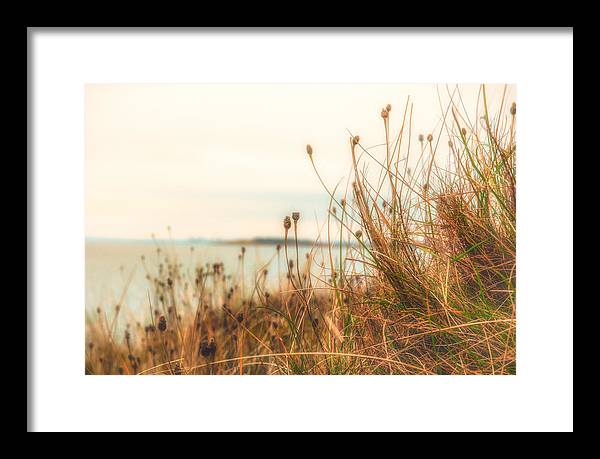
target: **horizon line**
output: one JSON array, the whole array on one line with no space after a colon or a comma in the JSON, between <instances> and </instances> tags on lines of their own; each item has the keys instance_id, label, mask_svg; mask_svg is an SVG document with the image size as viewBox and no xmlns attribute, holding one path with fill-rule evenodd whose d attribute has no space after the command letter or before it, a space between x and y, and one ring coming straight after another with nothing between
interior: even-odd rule
<instances>
[{"instance_id":1,"label":"horizon line","mask_svg":"<svg viewBox=\"0 0 600 459\"><path fill-rule=\"evenodd\" d=\"M166 243L187 244L191 243L224 244L250 243L269 244L284 243L285 237L265 237L227 238L193 237L183 238L135 238L119 237L89 236L85 235L85 242L104 242L127 243ZM326 243L321 241L310 239L303 239L299 238L298 241L299 244L321 245Z\"/></svg>"}]
</instances>

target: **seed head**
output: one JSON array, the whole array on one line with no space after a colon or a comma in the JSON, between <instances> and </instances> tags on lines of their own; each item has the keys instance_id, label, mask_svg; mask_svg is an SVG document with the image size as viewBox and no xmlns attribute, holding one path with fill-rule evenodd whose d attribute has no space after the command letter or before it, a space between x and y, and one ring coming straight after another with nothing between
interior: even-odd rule
<instances>
[{"instance_id":1,"label":"seed head","mask_svg":"<svg viewBox=\"0 0 600 459\"><path fill-rule=\"evenodd\" d=\"M428 142L431 143L433 139L432 133L431 135L430 133L427 137Z\"/></svg>"},{"instance_id":2,"label":"seed head","mask_svg":"<svg viewBox=\"0 0 600 459\"><path fill-rule=\"evenodd\" d=\"M510 108L510 114L514 116L516 113L516 104L517 103L513 102Z\"/></svg>"},{"instance_id":3,"label":"seed head","mask_svg":"<svg viewBox=\"0 0 600 459\"><path fill-rule=\"evenodd\" d=\"M210 355L211 353L208 342L205 337L201 342L199 351L201 355L205 358L208 358Z\"/></svg>"},{"instance_id":4,"label":"seed head","mask_svg":"<svg viewBox=\"0 0 600 459\"><path fill-rule=\"evenodd\" d=\"M386 110L388 113L391 112L392 108L391 104L387 104L386 106Z\"/></svg>"},{"instance_id":5,"label":"seed head","mask_svg":"<svg viewBox=\"0 0 600 459\"><path fill-rule=\"evenodd\" d=\"M291 220L289 216L286 216L283 221L284 228L285 230L289 230L291 227Z\"/></svg>"},{"instance_id":6,"label":"seed head","mask_svg":"<svg viewBox=\"0 0 600 459\"><path fill-rule=\"evenodd\" d=\"M418 139L419 142L422 143L423 143L424 139L424 135L423 134L419 134Z\"/></svg>"},{"instance_id":7,"label":"seed head","mask_svg":"<svg viewBox=\"0 0 600 459\"><path fill-rule=\"evenodd\" d=\"M307 154L310 156L312 156L313 152L312 146L309 144L307 144L306 147Z\"/></svg>"},{"instance_id":8,"label":"seed head","mask_svg":"<svg viewBox=\"0 0 600 459\"><path fill-rule=\"evenodd\" d=\"M160 316L158 324L158 327L159 331L164 332L166 331L167 327L167 322L165 317L164 316Z\"/></svg>"},{"instance_id":9,"label":"seed head","mask_svg":"<svg viewBox=\"0 0 600 459\"><path fill-rule=\"evenodd\" d=\"M384 107L381 112L381 116L383 119L387 119L388 117L388 112Z\"/></svg>"},{"instance_id":10,"label":"seed head","mask_svg":"<svg viewBox=\"0 0 600 459\"><path fill-rule=\"evenodd\" d=\"M216 342L214 337L211 337L209 341L209 346L208 344L210 356L212 357L215 355L216 351Z\"/></svg>"},{"instance_id":11,"label":"seed head","mask_svg":"<svg viewBox=\"0 0 600 459\"><path fill-rule=\"evenodd\" d=\"M462 128L461 131L462 134L465 138L467 134L467 132L466 128Z\"/></svg>"},{"instance_id":12,"label":"seed head","mask_svg":"<svg viewBox=\"0 0 600 459\"><path fill-rule=\"evenodd\" d=\"M357 145L360 141L360 137L357 135L352 138L352 142L353 146Z\"/></svg>"},{"instance_id":13,"label":"seed head","mask_svg":"<svg viewBox=\"0 0 600 459\"><path fill-rule=\"evenodd\" d=\"M298 221L300 217L300 213L298 212L293 212L292 215L292 220L293 218L294 222L297 222Z\"/></svg>"},{"instance_id":14,"label":"seed head","mask_svg":"<svg viewBox=\"0 0 600 459\"><path fill-rule=\"evenodd\" d=\"M355 235L359 240L362 236L362 232L361 230L357 230L355 233Z\"/></svg>"}]
</instances>

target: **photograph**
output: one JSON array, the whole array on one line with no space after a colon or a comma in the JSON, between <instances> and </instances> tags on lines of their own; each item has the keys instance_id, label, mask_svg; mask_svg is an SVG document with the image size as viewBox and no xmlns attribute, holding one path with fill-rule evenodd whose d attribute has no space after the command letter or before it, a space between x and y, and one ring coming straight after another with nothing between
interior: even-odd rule
<instances>
[{"instance_id":1,"label":"photograph","mask_svg":"<svg viewBox=\"0 0 600 459\"><path fill-rule=\"evenodd\" d=\"M573 159L573 27L445 27L27 27L27 432L573 432Z\"/></svg>"},{"instance_id":2,"label":"photograph","mask_svg":"<svg viewBox=\"0 0 600 459\"><path fill-rule=\"evenodd\" d=\"M516 87L510 84L88 84L85 89L85 149L86 375L516 375L516 270L517 116Z\"/></svg>"}]
</instances>

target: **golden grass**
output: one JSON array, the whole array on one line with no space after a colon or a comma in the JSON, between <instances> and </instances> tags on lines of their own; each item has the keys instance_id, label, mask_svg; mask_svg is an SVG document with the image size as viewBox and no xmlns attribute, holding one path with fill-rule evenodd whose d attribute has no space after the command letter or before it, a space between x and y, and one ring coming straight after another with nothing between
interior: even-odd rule
<instances>
[{"instance_id":1,"label":"golden grass","mask_svg":"<svg viewBox=\"0 0 600 459\"><path fill-rule=\"evenodd\" d=\"M318 172L318 146L306 146L308 159L331 201L326 228L325 265L317 266L313 254L301 260L298 248L298 226L303 222L296 211L283 222L284 245L276 250L279 283L274 289L267 283L265 271L256 272L253 285L245 285L244 249L240 255L241 271L238 276L227 276L221 264L198 266L190 277L173 254L163 248L164 266L146 267L150 286L147 301L149 309L145 323L127 324L124 334L116 333L121 307L107 312L101 309L86 322L86 374L516 374L516 150L515 133L516 105L502 99L498 113L490 116L484 85L481 89L482 110L474 124L455 103L456 93L442 113L444 123L438 133L418 136L420 150L411 152L412 107L409 101L401 111L396 134L392 134L393 109L389 105L381 110L386 152L381 159L354 134L349 134L349 151L352 161L352 183L343 194L327 186Z\"/></svg>"}]
</instances>

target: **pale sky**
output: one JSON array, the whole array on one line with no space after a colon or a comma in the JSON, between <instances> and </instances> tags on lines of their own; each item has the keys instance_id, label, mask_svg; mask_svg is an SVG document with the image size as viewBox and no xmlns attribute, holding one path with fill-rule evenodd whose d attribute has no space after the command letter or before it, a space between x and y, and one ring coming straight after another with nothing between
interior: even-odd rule
<instances>
[{"instance_id":1,"label":"pale sky","mask_svg":"<svg viewBox=\"0 0 600 459\"><path fill-rule=\"evenodd\" d=\"M86 85L85 123L86 133L86 237L149 238L152 233L165 238L170 224L174 238L204 237L221 239L282 236L282 218L295 210L302 213L302 237L313 238L316 234L315 212L321 222L329 201L314 172L306 154L306 143L314 147L314 159L325 181L333 188L338 181L347 179L351 163L347 130L359 135L364 146L381 144L385 138L380 113L385 104L392 103L391 124L393 134L399 130L407 97L413 102L413 142L417 143L417 135L440 130L441 110L435 85L399 85L365 84L351 85L219 84ZM467 109L475 115L479 85L461 85L460 90ZM492 105L500 101L504 85L487 85L487 93ZM509 85L507 96L508 105L515 99L516 88ZM448 100L446 85L439 85L444 101Z\"/></svg>"}]
</instances>

